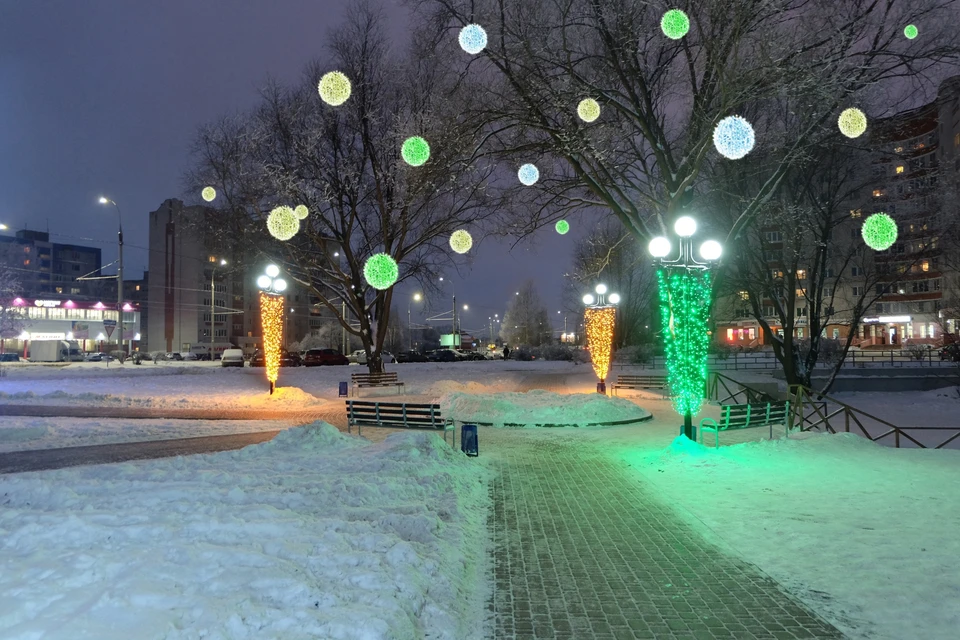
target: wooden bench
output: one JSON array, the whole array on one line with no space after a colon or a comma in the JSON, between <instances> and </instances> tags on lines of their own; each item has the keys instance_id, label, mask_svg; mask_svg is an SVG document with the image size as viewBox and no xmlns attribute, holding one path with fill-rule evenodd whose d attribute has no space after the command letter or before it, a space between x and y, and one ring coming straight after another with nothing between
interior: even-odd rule
<instances>
[{"instance_id":1,"label":"wooden bench","mask_svg":"<svg viewBox=\"0 0 960 640\"><path fill-rule=\"evenodd\" d=\"M773 425L784 425L787 436L789 429L789 401L768 403L733 405L723 405L721 418L719 423L711 418L703 418L700 422L700 440L703 444L703 431L714 431L716 436L715 448L719 448L719 432L759 427L769 427L771 440L773 436Z\"/></svg>"},{"instance_id":2,"label":"wooden bench","mask_svg":"<svg viewBox=\"0 0 960 640\"><path fill-rule=\"evenodd\" d=\"M662 395L666 395L668 388L667 376L647 375L618 375L616 383L612 387L613 394L617 396L617 389L658 389L662 391Z\"/></svg>"},{"instance_id":3,"label":"wooden bench","mask_svg":"<svg viewBox=\"0 0 960 640\"><path fill-rule=\"evenodd\" d=\"M352 432L352 426L358 426L358 435L362 435L362 427L400 428L428 430L442 430L445 443L447 430L453 432L451 446L455 445L455 426L452 420L442 418L439 404L412 404L346 400L346 407L348 422L348 432Z\"/></svg>"},{"instance_id":4,"label":"wooden bench","mask_svg":"<svg viewBox=\"0 0 960 640\"><path fill-rule=\"evenodd\" d=\"M351 374L351 378L352 386L354 390L353 395L358 395L360 387L375 387L396 386L399 394L404 386L404 382L399 381L397 372L372 373L359 373Z\"/></svg>"}]
</instances>

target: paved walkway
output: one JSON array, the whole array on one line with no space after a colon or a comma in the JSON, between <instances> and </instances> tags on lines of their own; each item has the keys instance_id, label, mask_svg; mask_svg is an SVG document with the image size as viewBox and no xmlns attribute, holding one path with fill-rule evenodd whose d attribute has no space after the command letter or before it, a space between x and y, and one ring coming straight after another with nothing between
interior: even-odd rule
<instances>
[{"instance_id":1,"label":"paved walkway","mask_svg":"<svg viewBox=\"0 0 960 640\"><path fill-rule=\"evenodd\" d=\"M66 417L120 419L171 419L194 420L287 420L294 424L307 424L337 411L343 414L343 403L332 402L315 408L305 408L293 411L267 408L263 409L201 409L179 408L129 407L108 407L81 405L54 405L0 404L0 416Z\"/></svg>"},{"instance_id":2,"label":"paved walkway","mask_svg":"<svg viewBox=\"0 0 960 640\"><path fill-rule=\"evenodd\" d=\"M556 432L547 440L542 434L522 429L483 429L480 440L483 455L492 459L495 468L493 530L495 553L495 585L493 603L497 640L537 638L618 640L640 638L755 639L842 638L841 634L780 590L777 584L751 566L720 552L664 505L654 491L573 431ZM564 384L560 376L532 375L522 387L558 390Z\"/></svg>"}]
</instances>

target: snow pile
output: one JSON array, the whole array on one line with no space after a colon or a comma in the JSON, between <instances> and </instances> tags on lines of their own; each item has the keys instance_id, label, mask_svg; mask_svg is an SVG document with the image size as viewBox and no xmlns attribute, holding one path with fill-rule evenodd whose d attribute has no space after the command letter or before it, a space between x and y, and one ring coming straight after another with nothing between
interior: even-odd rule
<instances>
[{"instance_id":1,"label":"snow pile","mask_svg":"<svg viewBox=\"0 0 960 640\"><path fill-rule=\"evenodd\" d=\"M627 399L607 397L601 394L559 394L542 390L535 390L525 393L474 394L452 393L440 398L443 415L459 422L487 424L498 426L586 426L605 423L646 420L650 417L650 413Z\"/></svg>"},{"instance_id":2,"label":"snow pile","mask_svg":"<svg viewBox=\"0 0 960 640\"><path fill-rule=\"evenodd\" d=\"M960 485L960 450L897 449L880 446L856 435L802 433L784 439L762 441L711 449L678 437L666 450L622 449L624 459L649 482L657 484L667 502L689 518L693 526L723 539L721 544L763 570L850 637L878 639L924 638L929 640L955 638L960 625L960 575L955 568L960 549L960 494L951 488Z\"/></svg>"},{"instance_id":3,"label":"snow pile","mask_svg":"<svg viewBox=\"0 0 960 640\"><path fill-rule=\"evenodd\" d=\"M288 430L271 442L237 451L132 464L119 464L0 477L0 548L5 564L0 576L0 624L4 637L87 637L105 640L152 637L389 639L419 637L469 639L485 638L483 611L489 586L485 579L487 489L480 480L487 476L474 462L444 445L436 434L400 433L376 445L344 435L325 422Z\"/></svg>"}]
</instances>

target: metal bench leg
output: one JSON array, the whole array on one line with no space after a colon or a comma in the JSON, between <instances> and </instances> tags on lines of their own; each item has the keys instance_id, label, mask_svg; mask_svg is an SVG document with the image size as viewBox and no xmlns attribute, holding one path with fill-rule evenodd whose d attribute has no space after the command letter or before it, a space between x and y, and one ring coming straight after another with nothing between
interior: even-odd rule
<instances>
[{"instance_id":1,"label":"metal bench leg","mask_svg":"<svg viewBox=\"0 0 960 640\"><path fill-rule=\"evenodd\" d=\"M717 450L719 447L719 427L715 432L716 436L715 447Z\"/></svg>"}]
</instances>

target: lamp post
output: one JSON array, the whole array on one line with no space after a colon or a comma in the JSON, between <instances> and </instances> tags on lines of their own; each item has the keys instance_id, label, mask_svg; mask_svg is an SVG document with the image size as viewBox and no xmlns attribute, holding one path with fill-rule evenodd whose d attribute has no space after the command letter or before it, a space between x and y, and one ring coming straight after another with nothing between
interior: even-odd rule
<instances>
[{"instance_id":1,"label":"lamp post","mask_svg":"<svg viewBox=\"0 0 960 640\"><path fill-rule=\"evenodd\" d=\"M585 312L585 323L588 349L594 370L599 379L597 386L597 393L606 393L605 379L609 371L616 314L616 306L620 301L620 296L615 293L608 293L608 288L603 284L598 284L595 288L596 298L591 294L584 294L583 301L586 307Z\"/></svg>"},{"instance_id":2,"label":"lamp post","mask_svg":"<svg viewBox=\"0 0 960 640\"><path fill-rule=\"evenodd\" d=\"M123 273L123 243L122 220L120 209L116 202L109 198L102 196L98 199L100 204L112 204L116 209L118 216L118 259L117 282L117 310L118 314L117 325L118 336L117 341L117 345L118 351L123 351L123 320L122 316L123 312L122 306L123 290L122 271Z\"/></svg>"},{"instance_id":3,"label":"lamp post","mask_svg":"<svg viewBox=\"0 0 960 640\"><path fill-rule=\"evenodd\" d=\"M216 266L217 266L215 258L213 264L211 267L211 283L210 290L211 294L210 307L210 360L213 361L214 345L215 321L215 281L214 281ZM229 263L224 259L219 260L219 266L225 266Z\"/></svg>"},{"instance_id":4,"label":"lamp post","mask_svg":"<svg viewBox=\"0 0 960 640\"><path fill-rule=\"evenodd\" d=\"M452 290L452 343L451 348L455 348L459 347L459 336L457 332L458 325L455 288L455 283L451 280L450 282ZM443 283L444 279L442 276L438 279Z\"/></svg>"},{"instance_id":5,"label":"lamp post","mask_svg":"<svg viewBox=\"0 0 960 640\"><path fill-rule=\"evenodd\" d=\"M270 387L270 395L274 392L280 364L280 353L283 337L283 329L285 322L285 308L283 292L287 286L286 280L279 278L280 271L277 266L272 264L266 267L265 274L258 277L257 284L260 289L260 300L264 362L266 372Z\"/></svg>"},{"instance_id":6,"label":"lamp post","mask_svg":"<svg viewBox=\"0 0 960 640\"><path fill-rule=\"evenodd\" d=\"M408 326L409 348L412 352L413 348L412 330L411 311L411 301L408 300ZM416 293L412 296L411 300L419 302L424 298L420 293Z\"/></svg>"},{"instance_id":7,"label":"lamp post","mask_svg":"<svg viewBox=\"0 0 960 640\"><path fill-rule=\"evenodd\" d=\"M648 246L649 253L655 258L668 377L674 408L684 419L681 433L691 440L696 440L691 417L701 409L706 381L707 352L709 343L708 324L712 290L711 269L722 254L722 246L716 240L706 240L699 248L700 260L694 254L692 236L696 233L697 223L692 217L682 216L674 222L674 231L679 238L679 256L672 259L666 258L673 250L670 239L661 236L652 239Z\"/></svg>"}]
</instances>

